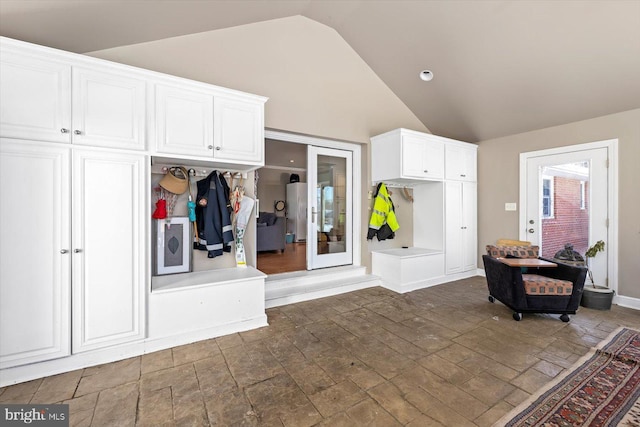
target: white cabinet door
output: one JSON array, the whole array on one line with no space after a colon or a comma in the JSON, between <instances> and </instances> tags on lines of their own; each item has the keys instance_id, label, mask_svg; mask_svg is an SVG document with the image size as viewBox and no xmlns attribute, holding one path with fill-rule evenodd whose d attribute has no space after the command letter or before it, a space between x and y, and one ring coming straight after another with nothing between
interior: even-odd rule
<instances>
[{"instance_id":1,"label":"white cabinet door","mask_svg":"<svg viewBox=\"0 0 640 427\"><path fill-rule=\"evenodd\" d=\"M109 72L102 72L90 69L74 67L73 75L73 143L77 144L141 150L145 149L145 119L146 85L144 80Z\"/></svg>"},{"instance_id":2,"label":"white cabinet door","mask_svg":"<svg viewBox=\"0 0 640 427\"><path fill-rule=\"evenodd\" d=\"M206 157L212 158L213 146L213 98L211 94L186 89L163 85L156 85L156 145L158 153Z\"/></svg>"},{"instance_id":3,"label":"white cabinet door","mask_svg":"<svg viewBox=\"0 0 640 427\"><path fill-rule=\"evenodd\" d=\"M221 96L216 96L214 102L214 151L213 155L215 160L246 163L253 162L260 164L264 163L263 151L264 139L263 110L263 103L253 103L225 98Z\"/></svg>"},{"instance_id":4,"label":"white cabinet door","mask_svg":"<svg viewBox=\"0 0 640 427\"><path fill-rule=\"evenodd\" d=\"M0 368L4 368L66 356L70 354L70 267L71 263L70 234L69 149L48 144L35 144L30 141L2 140L0 142L0 183L2 187L2 202L0 206L0 305Z\"/></svg>"},{"instance_id":5,"label":"white cabinet door","mask_svg":"<svg viewBox=\"0 0 640 427\"><path fill-rule=\"evenodd\" d=\"M446 243L445 254L446 274L452 274L476 269L477 257L477 183L456 181L447 181L445 185L446 213L445 223Z\"/></svg>"},{"instance_id":6,"label":"white cabinet door","mask_svg":"<svg viewBox=\"0 0 640 427\"><path fill-rule=\"evenodd\" d=\"M473 182L477 181L477 150L475 146L468 148L452 144L445 144L445 163L446 179L469 181Z\"/></svg>"},{"instance_id":7,"label":"white cabinet door","mask_svg":"<svg viewBox=\"0 0 640 427\"><path fill-rule=\"evenodd\" d=\"M426 179L442 179L444 175L444 147L441 142L429 140L426 136L407 135L403 135L401 148L402 152L402 175L405 177L410 177Z\"/></svg>"},{"instance_id":8,"label":"white cabinet door","mask_svg":"<svg viewBox=\"0 0 640 427\"><path fill-rule=\"evenodd\" d=\"M462 214L464 231L463 238L463 259L462 263L463 271L475 270L477 267L477 184L474 182L464 182L462 185Z\"/></svg>"},{"instance_id":9,"label":"white cabinet door","mask_svg":"<svg viewBox=\"0 0 640 427\"><path fill-rule=\"evenodd\" d=\"M458 273L463 271L463 237L464 231L463 227L462 192L462 182L448 182L445 183L445 204L446 208L445 225L445 256L446 274Z\"/></svg>"},{"instance_id":10,"label":"white cabinet door","mask_svg":"<svg viewBox=\"0 0 640 427\"><path fill-rule=\"evenodd\" d=\"M73 165L73 347L74 353L144 338L144 299L146 282L145 225L149 217L144 207L145 198L143 191L146 181L146 160L144 155L122 154L96 150L74 150Z\"/></svg>"},{"instance_id":11,"label":"white cabinet door","mask_svg":"<svg viewBox=\"0 0 640 427\"><path fill-rule=\"evenodd\" d=\"M0 136L14 138L49 141L67 143L71 142L71 67L64 63L8 52L3 50L0 55Z\"/></svg>"}]
</instances>

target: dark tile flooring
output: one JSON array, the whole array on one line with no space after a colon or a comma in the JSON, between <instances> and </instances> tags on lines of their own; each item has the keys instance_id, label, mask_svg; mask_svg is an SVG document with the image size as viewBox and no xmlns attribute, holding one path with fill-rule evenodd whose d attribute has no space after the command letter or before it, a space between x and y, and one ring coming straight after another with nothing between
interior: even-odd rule
<instances>
[{"instance_id":1,"label":"dark tile flooring","mask_svg":"<svg viewBox=\"0 0 640 427\"><path fill-rule=\"evenodd\" d=\"M488 426L567 368L620 325L640 329L640 312L615 306L609 311L582 309L566 324L551 315L525 315L521 322L512 321L511 311L500 303L488 303L485 278L475 277L401 295L380 287L267 310L269 327L199 342L117 362L40 379L0 389L1 403L69 403L71 426L197 426L201 425L242 426L361 426Z\"/></svg>"}]
</instances>

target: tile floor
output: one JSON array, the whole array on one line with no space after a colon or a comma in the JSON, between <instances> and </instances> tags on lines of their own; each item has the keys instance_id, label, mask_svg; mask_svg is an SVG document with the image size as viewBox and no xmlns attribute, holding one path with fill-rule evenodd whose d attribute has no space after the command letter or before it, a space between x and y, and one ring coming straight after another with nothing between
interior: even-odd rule
<instances>
[{"instance_id":1,"label":"tile floor","mask_svg":"<svg viewBox=\"0 0 640 427\"><path fill-rule=\"evenodd\" d=\"M640 312L616 306L605 312L581 308L568 324L548 315L525 315L521 322L512 321L510 310L500 303L488 303L485 278L477 277L400 295L382 288L373 288L337 296L267 310L270 327L226 336L103 365L36 380L0 389L0 403L69 403L71 426L247 426L350 426L365 425L388 426L488 426L572 364L619 325L640 328Z\"/></svg>"}]
</instances>

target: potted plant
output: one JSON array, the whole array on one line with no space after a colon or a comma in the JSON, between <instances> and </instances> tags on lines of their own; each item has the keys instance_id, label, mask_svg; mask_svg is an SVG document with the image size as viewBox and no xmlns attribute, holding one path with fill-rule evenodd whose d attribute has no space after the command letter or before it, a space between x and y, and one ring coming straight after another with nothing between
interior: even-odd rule
<instances>
[{"instance_id":1,"label":"potted plant","mask_svg":"<svg viewBox=\"0 0 640 427\"><path fill-rule=\"evenodd\" d=\"M592 285L595 289L596 286L593 277L592 271L591 271L589 259L595 257L599 252L603 252L605 247L604 241L600 240L595 243L595 244L588 248L585 254L587 267L588 271L588 275Z\"/></svg>"},{"instance_id":2,"label":"potted plant","mask_svg":"<svg viewBox=\"0 0 640 427\"><path fill-rule=\"evenodd\" d=\"M594 282L590 259L595 257L600 252L604 252L605 246L605 241L600 240L587 249L585 253L588 276L592 286L584 288L581 305L588 308L592 308L602 310L606 310L610 309L614 292L614 291L606 286L597 286Z\"/></svg>"}]
</instances>

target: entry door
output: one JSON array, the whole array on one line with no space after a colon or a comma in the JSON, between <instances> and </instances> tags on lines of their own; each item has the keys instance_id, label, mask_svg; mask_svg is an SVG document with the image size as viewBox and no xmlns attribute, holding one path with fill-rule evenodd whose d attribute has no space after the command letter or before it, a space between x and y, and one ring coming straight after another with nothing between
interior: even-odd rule
<instances>
[{"instance_id":1,"label":"entry door","mask_svg":"<svg viewBox=\"0 0 640 427\"><path fill-rule=\"evenodd\" d=\"M533 153L526 159L526 204L523 208L526 213L526 223L520 225L521 229L520 238L531 242L540 246L541 256L551 258L568 243L572 244L574 249L584 256L587 248L599 240L609 243L608 234L608 177L607 173L608 149L605 147L538 156ZM606 285L608 276L607 255L608 249L605 245L605 253L601 253L589 262L597 285Z\"/></svg>"},{"instance_id":2,"label":"entry door","mask_svg":"<svg viewBox=\"0 0 640 427\"><path fill-rule=\"evenodd\" d=\"M341 150L309 146L307 153L308 183L308 211L307 270L343 265L353 264L352 248L353 244L352 231L353 227L352 192L352 152Z\"/></svg>"}]
</instances>

